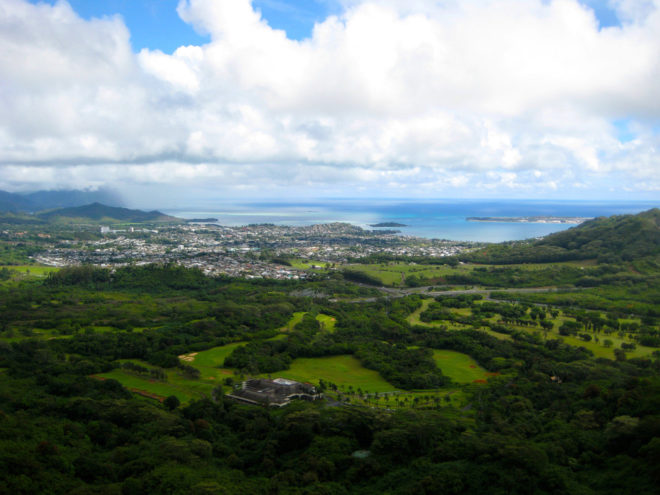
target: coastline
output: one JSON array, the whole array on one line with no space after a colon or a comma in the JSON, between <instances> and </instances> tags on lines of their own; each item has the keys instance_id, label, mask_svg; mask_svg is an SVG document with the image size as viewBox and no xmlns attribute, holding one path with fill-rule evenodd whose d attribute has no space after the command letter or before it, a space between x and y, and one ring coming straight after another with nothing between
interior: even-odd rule
<instances>
[{"instance_id":1,"label":"coastline","mask_svg":"<svg viewBox=\"0 0 660 495\"><path fill-rule=\"evenodd\" d=\"M472 222L509 223L525 223L548 224L563 224L578 225L594 218L595 217L569 217L547 216L532 216L530 217L467 217L465 221Z\"/></svg>"},{"instance_id":2,"label":"coastline","mask_svg":"<svg viewBox=\"0 0 660 495\"><path fill-rule=\"evenodd\" d=\"M396 229L401 231L399 235L460 241L487 242L502 242L541 237L579 224L554 219L588 219L600 216L634 214L659 205L655 202L626 202L552 201L513 200L505 201L451 200L420 201L321 200L312 202L235 202L225 201L203 207L173 208L161 208L165 213L185 218L218 218L218 225L233 226L243 226L251 224L270 223L277 225L304 226L337 222L344 222L367 229L372 229L371 225L390 222L407 225ZM467 218L496 219L500 220L483 221L467 220ZM543 221L529 221L532 217ZM528 220L509 221L513 218Z\"/></svg>"}]
</instances>

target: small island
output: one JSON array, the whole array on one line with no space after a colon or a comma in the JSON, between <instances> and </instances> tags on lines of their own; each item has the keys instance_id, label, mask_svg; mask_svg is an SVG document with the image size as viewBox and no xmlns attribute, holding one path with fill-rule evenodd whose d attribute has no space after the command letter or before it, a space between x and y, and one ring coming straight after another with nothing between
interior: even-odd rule
<instances>
[{"instance_id":1,"label":"small island","mask_svg":"<svg viewBox=\"0 0 660 495\"><path fill-rule=\"evenodd\" d=\"M537 223L560 224L580 224L593 218L587 217L569 217L547 216L526 216L524 217L467 217L465 220L475 222L487 222L510 223Z\"/></svg>"},{"instance_id":2,"label":"small island","mask_svg":"<svg viewBox=\"0 0 660 495\"><path fill-rule=\"evenodd\" d=\"M211 223L220 221L216 218L195 218L191 219L186 219L186 222L193 223Z\"/></svg>"},{"instance_id":3,"label":"small island","mask_svg":"<svg viewBox=\"0 0 660 495\"><path fill-rule=\"evenodd\" d=\"M380 222L382 223L372 224L369 226L374 227L381 228L388 227L406 227L407 225L399 223L393 222Z\"/></svg>"}]
</instances>

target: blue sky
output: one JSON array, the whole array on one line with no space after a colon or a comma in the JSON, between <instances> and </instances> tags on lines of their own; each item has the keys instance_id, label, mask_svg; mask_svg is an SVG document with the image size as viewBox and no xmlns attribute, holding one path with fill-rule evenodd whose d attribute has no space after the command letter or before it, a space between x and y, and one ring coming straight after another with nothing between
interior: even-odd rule
<instances>
[{"instance_id":1,"label":"blue sky","mask_svg":"<svg viewBox=\"0 0 660 495\"><path fill-rule=\"evenodd\" d=\"M122 16L131 33L131 42L134 50L139 52L142 48L157 49L170 54L181 45L198 45L208 42L208 37L199 34L189 25L183 22L177 14L176 9L179 0L67 0L79 15L86 19L110 16L118 14ZM271 27L284 30L290 39L301 40L310 36L315 22L320 22L330 15L341 14L342 8L337 0L253 0L252 5L261 11L262 15ZM601 27L616 26L621 24L606 0L582 0L581 2L594 10ZM48 0L44 3L54 4L58 0ZM29 0L33 3L39 3L44 0Z\"/></svg>"},{"instance_id":2,"label":"blue sky","mask_svg":"<svg viewBox=\"0 0 660 495\"><path fill-rule=\"evenodd\" d=\"M131 43L136 52L144 48L157 49L170 54L181 45L198 45L208 42L208 37L197 33L192 27L181 20L175 11L180 0L68 0L68 2L80 16L86 19L110 16L118 14L122 16L131 33ZM288 38L299 40L310 36L315 22L323 21L327 16L341 12L339 4L333 0L253 0L253 6L259 10L272 28L286 30ZM55 4L58 0L46 0L45 3ZM43 0L29 0L33 3L44 3Z\"/></svg>"},{"instance_id":3,"label":"blue sky","mask_svg":"<svg viewBox=\"0 0 660 495\"><path fill-rule=\"evenodd\" d=\"M139 51L143 48L156 49L170 53L180 46L184 45L199 44L207 42L208 38L199 34L190 26L185 23L178 17L176 9L179 0L69 0L68 2L79 15L85 19L98 18L120 14L131 33L131 41L134 51ZM55 4L58 0L49 0L45 3ZM41 3L41 0L30 0L34 3Z\"/></svg>"}]
</instances>

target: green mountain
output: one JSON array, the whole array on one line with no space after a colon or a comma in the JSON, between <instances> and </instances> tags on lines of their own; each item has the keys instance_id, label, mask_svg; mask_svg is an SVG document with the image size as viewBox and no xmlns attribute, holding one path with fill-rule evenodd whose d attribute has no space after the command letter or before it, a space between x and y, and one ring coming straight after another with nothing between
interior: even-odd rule
<instances>
[{"instance_id":1,"label":"green mountain","mask_svg":"<svg viewBox=\"0 0 660 495\"><path fill-rule=\"evenodd\" d=\"M36 206L31 211L40 211L48 209L73 207L87 205L97 202L105 205L117 207L123 206L122 201L117 193L109 189L102 188L94 191L84 190L64 190L40 191L24 194L25 198L32 202Z\"/></svg>"},{"instance_id":2,"label":"green mountain","mask_svg":"<svg viewBox=\"0 0 660 495\"><path fill-rule=\"evenodd\" d=\"M35 209L32 201L19 194L11 193L4 191L0 191L0 212L13 212L11 213L30 211Z\"/></svg>"},{"instance_id":3,"label":"green mountain","mask_svg":"<svg viewBox=\"0 0 660 495\"><path fill-rule=\"evenodd\" d=\"M469 253L460 258L466 261L509 264L514 263L549 262L594 259L604 262L628 261L660 254L660 209L655 208L635 215L622 215L607 217L600 217L564 231L553 234L536 241L502 243Z\"/></svg>"},{"instance_id":4,"label":"green mountain","mask_svg":"<svg viewBox=\"0 0 660 495\"><path fill-rule=\"evenodd\" d=\"M36 216L45 220L65 223L75 221L92 221L102 223L120 223L163 222L178 222L182 220L166 215L162 212L156 211L144 212L146 211L107 206L97 202L83 206L58 209L40 213Z\"/></svg>"},{"instance_id":5,"label":"green mountain","mask_svg":"<svg viewBox=\"0 0 660 495\"><path fill-rule=\"evenodd\" d=\"M112 206L121 206L122 202L118 194L110 189L102 188L94 191L86 190L62 190L40 191L28 193L11 193L4 191L0 191L0 212L11 212L16 213L21 212L25 213L42 211L48 209L74 207L97 202Z\"/></svg>"}]
</instances>

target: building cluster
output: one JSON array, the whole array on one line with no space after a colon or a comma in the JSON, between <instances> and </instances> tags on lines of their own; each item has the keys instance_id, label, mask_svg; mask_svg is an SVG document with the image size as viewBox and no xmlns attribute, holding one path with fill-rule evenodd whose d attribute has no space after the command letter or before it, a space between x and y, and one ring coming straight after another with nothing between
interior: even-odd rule
<instances>
[{"instance_id":1,"label":"building cluster","mask_svg":"<svg viewBox=\"0 0 660 495\"><path fill-rule=\"evenodd\" d=\"M256 405L265 405L273 407L281 407L289 404L291 400L297 399L311 401L320 399L324 396L312 385L282 378L277 378L273 380L267 379L250 379L243 382L240 389L234 391L226 397L234 401Z\"/></svg>"},{"instance_id":2,"label":"building cluster","mask_svg":"<svg viewBox=\"0 0 660 495\"><path fill-rule=\"evenodd\" d=\"M59 241L35 256L37 262L52 266L63 266L89 264L105 267L118 267L130 264L173 263L199 268L208 275L225 275L252 278L297 279L307 277L310 272L276 262L283 259L309 259L312 265L334 267L349 261L376 254L387 254L399 256L451 256L469 247L466 243L432 240L399 235L391 231L369 231L343 222L319 225L292 227L266 224L231 227L212 225L180 225L160 228L156 230L137 228L116 232L102 226L100 234L89 240Z\"/></svg>"}]
</instances>

